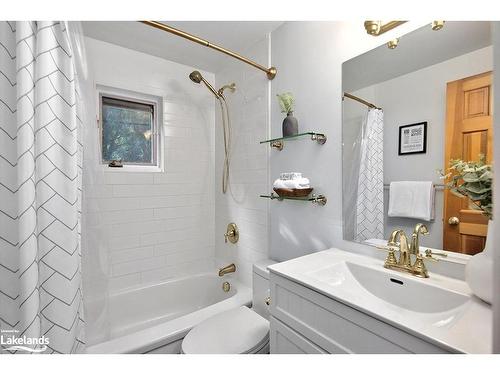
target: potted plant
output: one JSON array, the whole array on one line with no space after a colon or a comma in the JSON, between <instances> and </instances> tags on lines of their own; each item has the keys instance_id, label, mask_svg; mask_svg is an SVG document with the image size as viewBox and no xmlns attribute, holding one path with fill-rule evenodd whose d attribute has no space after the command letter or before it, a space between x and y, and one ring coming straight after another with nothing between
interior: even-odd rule
<instances>
[{"instance_id":1,"label":"potted plant","mask_svg":"<svg viewBox=\"0 0 500 375\"><path fill-rule=\"evenodd\" d=\"M460 197L467 197L471 205L482 211L489 219L488 230L485 247L482 252L471 257L465 268L465 279L474 294L486 302L492 303L493 287L493 263L491 247L493 246L493 211L492 192L493 172L491 164L486 164L484 155L480 155L479 161L474 162L457 159L450 161L450 166L446 175L441 173L443 177L450 180L445 186L454 194Z\"/></svg>"},{"instance_id":2,"label":"potted plant","mask_svg":"<svg viewBox=\"0 0 500 375\"><path fill-rule=\"evenodd\" d=\"M282 113L286 113L287 115L283 121L282 128L283 137L292 136L298 134L298 120L293 116L294 104L294 98L292 93L286 92L287 93L277 94L278 100Z\"/></svg>"},{"instance_id":3,"label":"potted plant","mask_svg":"<svg viewBox=\"0 0 500 375\"><path fill-rule=\"evenodd\" d=\"M456 159L450 161L450 166L446 175L442 174L443 178L450 179L446 186L456 196L469 198L471 205L483 211L483 214L487 216L489 220L492 220L492 187L493 173L491 164L486 164L484 155L480 155L479 161L475 162L467 161Z\"/></svg>"}]
</instances>

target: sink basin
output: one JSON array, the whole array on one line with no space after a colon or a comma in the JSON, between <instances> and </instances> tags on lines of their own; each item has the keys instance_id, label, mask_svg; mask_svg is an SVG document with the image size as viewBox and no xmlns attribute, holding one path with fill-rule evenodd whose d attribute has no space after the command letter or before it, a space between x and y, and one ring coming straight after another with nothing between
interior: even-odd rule
<instances>
[{"instance_id":1,"label":"sink basin","mask_svg":"<svg viewBox=\"0 0 500 375\"><path fill-rule=\"evenodd\" d=\"M350 262L346 262L347 269L361 286L369 292L379 298L390 303L409 310L425 313L437 313L451 310L464 304L469 300L469 296L458 293L454 291L437 287L418 279L410 279L414 276L397 276L382 269L378 270L370 267Z\"/></svg>"},{"instance_id":2,"label":"sink basin","mask_svg":"<svg viewBox=\"0 0 500 375\"><path fill-rule=\"evenodd\" d=\"M457 352L468 353L490 353L492 338L492 316L491 307L470 294L470 290L465 282L445 275L432 272L429 278L420 278L383 267L383 260L334 248L333 248L269 266L272 280L275 276L277 285L281 277L302 285L325 296L414 335ZM360 315L352 316L352 322L356 322ZM342 305L335 305L340 310L344 311Z\"/></svg>"},{"instance_id":3,"label":"sink basin","mask_svg":"<svg viewBox=\"0 0 500 375\"><path fill-rule=\"evenodd\" d=\"M346 261L340 261L328 266L311 271L306 274L317 280L332 286L341 286L352 293L360 297L366 292L393 305L419 313L439 313L452 310L468 302L471 297L452 290L439 287L431 284L425 279L418 279L413 276L391 272L379 265L368 265Z\"/></svg>"}]
</instances>

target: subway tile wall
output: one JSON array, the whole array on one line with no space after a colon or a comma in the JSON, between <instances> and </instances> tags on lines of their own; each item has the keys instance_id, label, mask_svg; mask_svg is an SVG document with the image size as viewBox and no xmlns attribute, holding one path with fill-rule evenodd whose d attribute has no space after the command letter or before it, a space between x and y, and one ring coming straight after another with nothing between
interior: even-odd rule
<instances>
[{"instance_id":1,"label":"subway tile wall","mask_svg":"<svg viewBox=\"0 0 500 375\"><path fill-rule=\"evenodd\" d=\"M258 196L269 192L268 163L269 146L258 144L262 140L267 139L269 135L269 81L264 73L239 61L228 60L228 65L216 74L217 87L233 82L237 84L234 94L226 90L226 96L229 106L232 125L231 167L230 186L226 195L222 194L222 170L224 150L223 144L222 121L218 106L216 112L215 143L216 158L215 171L215 247L216 263L219 268L233 262L237 265L236 278L251 287L252 263L268 257L268 200ZM266 66L269 58L269 39L264 38L242 54ZM235 222L241 231L238 244L224 243L224 236L229 222Z\"/></svg>"},{"instance_id":2,"label":"subway tile wall","mask_svg":"<svg viewBox=\"0 0 500 375\"><path fill-rule=\"evenodd\" d=\"M165 163L163 172L149 172L107 171L103 168L101 183L91 185L86 191L86 198L90 200L89 221L89 233L100 233L99 244L99 266L87 272L102 272L107 276L109 291L113 292L153 282L194 273L214 270L214 218L215 214L214 181L214 143L215 109L213 96L209 92L194 84L188 78L189 73L196 68L179 64L90 38L85 38L89 64L96 84L163 97L163 111L162 142ZM214 74L202 72L206 79L213 82Z\"/></svg>"}]
</instances>

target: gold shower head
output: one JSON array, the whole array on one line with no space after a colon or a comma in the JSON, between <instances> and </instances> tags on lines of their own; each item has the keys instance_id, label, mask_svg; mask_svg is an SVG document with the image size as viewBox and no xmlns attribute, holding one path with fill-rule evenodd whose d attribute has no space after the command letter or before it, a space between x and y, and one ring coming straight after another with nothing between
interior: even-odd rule
<instances>
[{"instance_id":1,"label":"gold shower head","mask_svg":"<svg viewBox=\"0 0 500 375\"><path fill-rule=\"evenodd\" d=\"M205 80L199 71L193 71L193 72L189 74L189 78L194 82L198 84L200 84L202 82L206 85L209 90L218 98L220 96L213 86L207 81Z\"/></svg>"}]
</instances>

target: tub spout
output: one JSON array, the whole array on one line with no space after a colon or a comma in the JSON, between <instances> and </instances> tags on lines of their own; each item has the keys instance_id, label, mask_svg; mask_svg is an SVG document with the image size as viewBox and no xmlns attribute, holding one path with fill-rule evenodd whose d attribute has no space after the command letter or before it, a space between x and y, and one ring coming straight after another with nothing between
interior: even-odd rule
<instances>
[{"instance_id":1,"label":"tub spout","mask_svg":"<svg viewBox=\"0 0 500 375\"><path fill-rule=\"evenodd\" d=\"M224 275L229 273L233 273L236 271L236 267L234 263L231 263L231 264L220 269L218 274L220 277L224 276Z\"/></svg>"}]
</instances>

